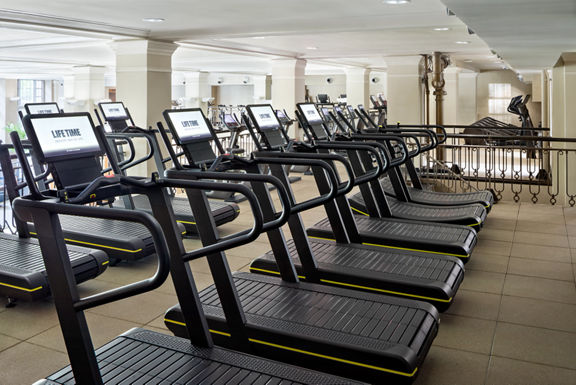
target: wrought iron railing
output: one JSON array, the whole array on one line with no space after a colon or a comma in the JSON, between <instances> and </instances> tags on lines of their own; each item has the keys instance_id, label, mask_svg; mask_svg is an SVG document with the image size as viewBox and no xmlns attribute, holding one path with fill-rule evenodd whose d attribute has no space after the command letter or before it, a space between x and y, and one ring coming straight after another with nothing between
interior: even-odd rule
<instances>
[{"instance_id":1,"label":"wrought iron railing","mask_svg":"<svg viewBox=\"0 0 576 385\"><path fill-rule=\"evenodd\" d=\"M576 202L576 153L576 138L557 138L545 136L513 136L448 134L448 140L438 148L435 154L423 154L420 159L420 173L424 181L435 184L439 188L451 191L468 191L472 189L491 189L498 199L512 200L516 202L529 201L536 203L548 202L552 204L558 203L574 206Z\"/></svg>"}]
</instances>

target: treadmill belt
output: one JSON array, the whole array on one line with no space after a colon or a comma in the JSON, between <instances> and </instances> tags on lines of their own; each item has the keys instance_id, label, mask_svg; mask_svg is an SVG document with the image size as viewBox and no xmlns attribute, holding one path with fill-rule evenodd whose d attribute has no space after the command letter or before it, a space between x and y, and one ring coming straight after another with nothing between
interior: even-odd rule
<instances>
[{"instance_id":1,"label":"treadmill belt","mask_svg":"<svg viewBox=\"0 0 576 385\"><path fill-rule=\"evenodd\" d=\"M33 300L43 298L50 295L49 284L43 258L37 239L21 238L15 235L0 233L0 295L23 300ZM68 251L77 284L100 275L106 268L108 263L108 256L103 251L72 246L68 246Z\"/></svg>"},{"instance_id":2,"label":"treadmill belt","mask_svg":"<svg viewBox=\"0 0 576 385\"><path fill-rule=\"evenodd\" d=\"M96 351L103 382L109 385L164 384L204 384L209 385L279 384L283 385L314 384L322 385L335 384L360 384L353 381L323 374L219 348L199 348L190 344L189 340L141 329L132 329L102 347ZM54 384L76 384L69 366L46 378L45 385Z\"/></svg>"},{"instance_id":3,"label":"treadmill belt","mask_svg":"<svg viewBox=\"0 0 576 385\"><path fill-rule=\"evenodd\" d=\"M424 300L433 304L441 311L446 310L452 301L464 276L464 269L461 261L454 257L431 254L401 251L349 244L345 245L323 240L309 239L309 243L318 264L321 283L339 286L352 287L370 292L377 292ZM278 268L272 250L261 257L254 260L250 266L250 272L278 275ZM294 241L289 239L287 245L299 275L303 273Z\"/></svg>"},{"instance_id":4,"label":"treadmill belt","mask_svg":"<svg viewBox=\"0 0 576 385\"><path fill-rule=\"evenodd\" d=\"M455 256L462 258L463 262L467 261L477 241L477 233L469 227L457 225L420 222L415 222L398 219L383 219L364 216L356 216L355 221L363 243L380 246L429 252ZM324 219L307 229L308 236L315 237L333 239L334 236L328 218Z\"/></svg>"},{"instance_id":5,"label":"treadmill belt","mask_svg":"<svg viewBox=\"0 0 576 385\"><path fill-rule=\"evenodd\" d=\"M457 205L477 203L483 204L487 209L491 208L493 201L493 194L489 191L480 191L461 193L456 193L440 192L423 190L408 186L409 193L412 199L415 203L420 203L434 205ZM389 177L385 177L380 180L382 187L387 195L396 197L396 195Z\"/></svg>"},{"instance_id":6,"label":"treadmill belt","mask_svg":"<svg viewBox=\"0 0 576 385\"><path fill-rule=\"evenodd\" d=\"M423 302L348 290L303 282L290 283L271 277L243 273L234 274L234 279L247 321L247 330L253 353L339 375L346 375L359 380L378 383L389 376L396 381L412 381L437 332L438 313L434 307ZM226 346L230 343L229 332L215 286L212 285L199 293L209 325L217 343ZM166 324L177 336L185 333L180 309L178 305L167 311Z\"/></svg>"},{"instance_id":7,"label":"treadmill belt","mask_svg":"<svg viewBox=\"0 0 576 385\"><path fill-rule=\"evenodd\" d=\"M177 221L185 226L187 233L195 234L197 233L196 222L194 218L187 197L171 197L171 202ZM210 208L217 227L218 226L232 221L238 216L240 211L239 206L234 203L222 202L209 199ZM136 208L147 211L151 211L150 205L147 197L142 195L133 196L133 201ZM120 205L122 205L122 201L119 199Z\"/></svg>"}]
</instances>

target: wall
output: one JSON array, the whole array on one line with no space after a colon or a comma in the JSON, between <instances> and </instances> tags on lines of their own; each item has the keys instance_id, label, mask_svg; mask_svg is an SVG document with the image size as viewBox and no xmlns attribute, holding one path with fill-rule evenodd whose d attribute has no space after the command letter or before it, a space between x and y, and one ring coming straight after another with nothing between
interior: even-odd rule
<instances>
[{"instance_id":1,"label":"wall","mask_svg":"<svg viewBox=\"0 0 576 385\"><path fill-rule=\"evenodd\" d=\"M481 72L477 78L477 120L488 116L489 83L510 83L512 88L512 97L520 94L524 95L533 93L531 85L521 82L513 71L507 70L501 71L491 71ZM541 120L541 104L530 101L528 104L530 115L535 126L537 126ZM512 123L519 126L521 122L514 116L512 116Z\"/></svg>"},{"instance_id":2,"label":"wall","mask_svg":"<svg viewBox=\"0 0 576 385\"><path fill-rule=\"evenodd\" d=\"M386 99L387 79L387 73L379 71L372 71L369 76L370 81L369 88L369 94L372 95L383 94ZM374 82L375 79L378 79L378 81Z\"/></svg>"},{"instance_id":3,"label":"wall","mask_svg":"<svg viewBox=\"0 0 576 385\"><path fill-rule=\"evenodd\" d=\"M254 103L254 85L220 85L219 103L225 105L245 105Z\"/></svg>"},{"instance_id":4,"label":"wall","mask_svg":"<svg viewBox=\"0 0 576 385\"><path fill-rule=\"evenodd\" d=\"M342 74L332 74L328 75L305 75L305 84L308 88L310 97L311 97L315 103L317 94L328 94L332 102L336 102L339 95L346 94L346 76ZM328 77L333 79L332 83L328 83L326 80Z\"/></svg>"}]
</instances>

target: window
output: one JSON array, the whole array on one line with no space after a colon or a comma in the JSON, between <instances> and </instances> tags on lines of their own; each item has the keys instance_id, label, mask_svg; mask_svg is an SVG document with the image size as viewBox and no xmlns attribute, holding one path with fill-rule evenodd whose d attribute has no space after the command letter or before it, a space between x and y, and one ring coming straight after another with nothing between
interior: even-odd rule
<instances>
[{"instance_id":1,"label":"window","mask_svg":"<svg viewBox=\"0 0 576 385\"><path fill-rule=\"evenodd\" d=\"M18 85L19 107L23 107L27 103L38 103L45 102L45 88L43 80L23 80L18 80Z\"/></svg>"},{"instance_id":2,"label":"window","mask_svg":"<svg viewBox=\"0 0 576 385\"><path fill-rule=\"evenodd\" d=\"M513 117L507 112L507 108L510 102L512 91L510 83L489 83L489 91L488 110L489 116L506 123L511 123Z\"/></svg>"}]
</instances>

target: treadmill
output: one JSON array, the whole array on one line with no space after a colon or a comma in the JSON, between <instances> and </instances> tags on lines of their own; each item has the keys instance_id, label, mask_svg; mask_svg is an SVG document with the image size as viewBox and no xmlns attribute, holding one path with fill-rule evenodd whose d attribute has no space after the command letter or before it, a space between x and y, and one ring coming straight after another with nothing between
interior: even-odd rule
<instances>
[{"instance_id":1,"label":"treadmill","mask_svg":"<svg viewBox=\"0 0 576 385\"><path fill-rule=\"evenodd\" d=\"M387 197L384 193L380 184L375 182L371 184L372 190L381 190L374 193L379 197L377 204L381 206L379 210L366 204L365 196L371 194L366 191L362 191L349 198L351 207L356 213L368 216L404 219L416 221L454 224L470 226L477 231L481 229L487 214L483 206L478 204L474 204L463 206L452 206L436 207L402 201L393 197ZM307 112L317 111L315 105L311 103L299 103L298 107L303 127L315 140L330 140L330 133L340 131L347 132L341 121L344 117L341 110L336 111L338 116L329 111L328 116L335 128L333 131L329 130L320 119L312 120ZM385 134L358 134L350 136L350 140L383 140ZM402 176L398 166L389 169L387 173L393 181L400 180ZM399 143L406 154L406 160L411 158L404 143ZM410 135L413 139L418 140L416 136L409 132L396 134L396 136ZM394 148L389 141L385 141L390 153L394 152ZM416 156L419 152L414 150L411 156Z\"/></svg>"},{"instance_id":2,"label":"treadmill","mask_svg":"<svg viewBox=\"0 0 576 385\"><path fill-rule=\"evenodd\" d=\"M358 382L284 364L213 346L192 276L185 261L205 256L208 248L202 248L190 253L184 251L169 199L164 191L168 188L231 188L227 185L192 182L144 181L120 176L100 177L91 183L73 188L63 200L57 191L40 191L33 188L30 196L16 199L14 208L18 215L37 224L40 232L40 244L47 267L49 279L54 288L54 300L69 359L70 365L39 381L34 385L75 384L91 385L113 384L233 384L311 384L361 384ZM58 217L63 213L99 218L108 220L112 218L138 222L151 232L157 252L158 268L153 277L84 298L79 298ZM84 310L154 290L165 282L170 271L179 297L185 297L188 311L184 314L192 332L187 340L139 328L131 329L95 351L91 340ZM148 213L123 209L107 209L82 205L119 194L146 194L154 203L153 210L157 220ZM263 226L261 217L249 235L241 234L228 239L226 243L210 248L212 252L244 244L256 238ZM68 125L69 116L58 122L58 126L79 129L86 144L94 143L94 131L90 137L88 114ZM32 138L34 145L50 153L50 145L44 136L40 143L39 137ZM260 213L256 199L252 197L251 202L256 216ZM31 171L26 169L27 179L33 183ZM168 240L177 245L169 250ZM25 155L20 147L21 159L25 161ZM90 163L84 156L79 162ZM64 150L65 144L59 143L58 148ZM244 194L251 194L248 189L243 189Z\"/></svg>"},{"instance_id":3,"label":"treadmill","mask_svg":"<svg viewBox=\"0 0 576 385\"><path fill-rule=\"evenodd\" d=\"M474 230L466 226L435 223L419 222L397 219L352 215L349 203L344 196L336 198L337 208L333 207L327 211L328 217L324 219L307 229L308 236L339 242L346 242L344 237L333 228L332 224L337 222L337 217L342 216L349 240L353 243L375 246L398 250L405 250L447 255L459 257L466 264L477 241L477 235ZM260 136L266 136L266 130L254 124ZM308 109L304 112L310 115L318 113L314 105L312 109ZM357 167L361 166L359 159L351 159ZM265 147L269 150L274 150L273 146L268 143ZM281 146L286 151L291 144ZM282 135L287 138L287 134L282 131ZM387 139L394 139L392 136Z\"/></svg>"},{"instance_id":4,"label":"treadmill","mask_svg":"<svg viewBox=\"0 0 576 385\"><path fill-rule=\"evenodd\" d=\"M104 121L101 120L100 115L95 108L95 113L102 127L109 127L112 132L106 135L112 143L117 139L130 140L136 138L145 138L150 146L152 155L159 174L163 175L165 169L164 165L167 160L163 159L154 130L146 130L136 127L129 111L122 102L98 103ZM196 221L191 212L186 198L177 197L171 192L171 200L177 220L185 227L187 236L197 234L197 226ZM216 200L210 200L210 205L215 222L219 226L232 221L238 217L240 209L235 203L227 203ZM147 200L143 195L125 198L116 204L122 204L127 208L144 210L150 212L151 208ZM147 155L139 160L130 162L124 168L130 168L148 159ZM121 151L117 151L115 155L122 162ZM112 145L112 149L118 149L118 145Z\"/></svg>"},{"instance_id":5,"label":"treadmill","mask_svg":"<svg viewBox=\"0 0 576 385\"><path fill-rule=\"evenodd\" d=\"M152 238L147 229L139 224L93 218L81 218L63 215L60 219L64 229L65 239L67 243L79 246L86 246L104 251L108 256L112 265L122 261L132 261L141 259L151 255L155 252ZM86 180L86 175L81 171L77 171L76 165L66 161L57 162L45 171L38 160L37 153L32 151L32 162L36 167L36 171L42 173L38 183L42 186L46 185L45 181L47 176L51 174L56 185L67 186L78 184ZM25 105L28 115L37 117L43 114L30 115L30 112L54 112L38 103L31 106ZM31 236L37 237L37 232L33 223L28 223L28 230ZM23 125L26 130L27 117L22 116ZM48 105L55 105L56 111L61 111L54 102ZM182 235L185 231L184 225L180 225ZM56 114L47 114L51 116Z\"/></svg>"},{"instance_id":6,"label":"treadmill","mask_svg":"<svg viewBox=\"0 0 576 385\"><path fill-rule=\"evenodd\" d=\"M461 193L450 193L431 191L425 190L419 177L418 172L410 158L405 164L412 186L408 186L403 178L398 179L400 180L402 191L386 177L381 180L382 187L387 195L401 200L405 202L412 202L426 205L437 206L455 206L475 204L481 204L489 213L494 203L494 195L491 191L485 190ZM384 132L396 132L395 129L386 128L376 124L363 108L359 108L356 114L360 121L363 121L365 126L377 131ZM421 128L424 126L397 126L399 130L414 128ZM436 139L436 143L430 149L436 148L440 143ZM360 195L356 195L354 199L361 199ZM427 128L433 128L438 126L428 126ZM445 136L442 142L446 140Z\"/></svg>"},{"instance_id":7,"label":"treadmill","mask_svg":"<svg viewBox=\"0 0 576 385\"><path fill-rule=\"evenodd\" d=\"M324 240L307 238L305 228L299 215L293 215L288 222L293 239L286 242L287 250L282 243L272 243L272 250L250 264L250 272L275 276L280 275L275 255L285 255L286 249L293 260L298 275L305 281L360 290L375 293L382 293L412 299L418 299L434 304L439 311L447 310L452 303L464 275L463 263L455 257L404 251L395 252L372 246L357 245L349 243L335 243ZM199 169L204 164L214 164L217 159L214 152L198 159L198 151L185 151L189 164L196 164ZM346 159L340 156L312 154L308 156L313 159L336 160L344 163L352 175L352 170ZM271 174L283 181L287 181L286 167L271 167ZM315 173L319 187L329 185L330 181L325 178L324 171L316 168ZM372 148L353 144L327 145L333 149L346 148ZM352 189L355 183L351 182L338 193L342 195ZM345 226L341 221L336 224L345 234ZM278 156L276 153L265 152L264 157ZM259 160L260 156L258 152L253 154L253 159ZM252 107L248 105L248 111L253 117ZM284 187L292 194L289 183ZM218 141L217 137L213 135L209 140ZM298 154L298 157L306 158L307 154ZM260 110L270 112L263 108L256 107ZM352 181L354 176L350 175Z\"/></svg>"},{"instance_id":8,"label":"treadmill","mask_svg":"<svg viewBox=\"0 0 576 385\"><path fill-rule=\"evenodd\" d=\"M50 296L50 287L39 244L36 239L31 238L24 223L16 216L14 218L18 234L0 233L0 296L7 297L7 307L14 307L17 300L28 301L38 300ZM107 255L103 251L74 246L68 246L68 253L75 282L81 283L98 276L106 270L109 262ZM18 183L15 176L10 151L13 147L0 142L0 167L4 176L7 198L11 202L19 196L17 186L21 189L27 187L26 183Z\"/></svg>"},{"instance_id":9,"label":"treadmill","mask_svg":"<svg viewBox=\"0 0 576 385\"><path fill-rule=\"evenodd\" d=\"M388 380L394 383L409 383L414 380L437 332L438 312L433 306L424 302L315 284L301 281L287 250L275 255L280 277L241 273L231 275L222 253L208 255L208 260L216 283L199 293L210 331L216 344L277 360L355 379L379 384ZM224 180L245 180L251 183L266 220L277 218L267 187L253 181L268 178L278 181L277 191L287 195L281 200L289 202L291 218L302 210L321 205L332 199L336 191L336 183L320 197L296 204L289 199L285 187L288 183L272 176L260 174L259 165L269 164L271 169L282 168L287 164L307 165L332 170L329 164L319 159L281 159L262 156L258 159L242 159L232 155L216 157L209 143L213 136L213 131L200 109L166 110L164 115L173 138L192 161L189 166L182 165L176 160L176 169L167 171L168 178L178 178ZM180 304L167 311L165 318L166 326L178 336L187 336L187 324ZM208 222L200 230L200 237L204 245L210 245L220 239L216 228ZM189 194L194 213L205 217L206 207L204 194ZM275 228L266 231L271 245L287 247L283 232ZM278 124L272 110L268 108L262 119ZM159 129L165 141L171 142L160 122ZM246 173L221 172L242 168Z\"/></svg>"}]
</instances>

